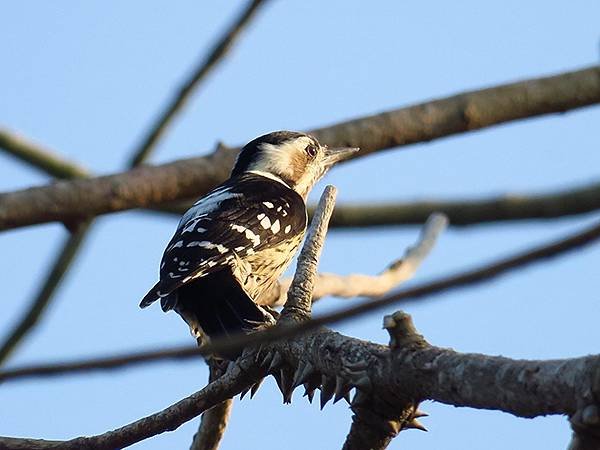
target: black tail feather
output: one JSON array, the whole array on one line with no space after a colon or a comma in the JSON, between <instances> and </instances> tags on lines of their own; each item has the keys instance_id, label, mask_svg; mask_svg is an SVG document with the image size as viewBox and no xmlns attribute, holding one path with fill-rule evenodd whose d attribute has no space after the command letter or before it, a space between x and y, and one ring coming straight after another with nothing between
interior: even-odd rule
<instances>
[{"instance_id":1,"label":"black tail feather","mask_svg":"<svg viewBox=\"0 0 600 450\"><path fill-rule=\"evenodd\" d=\"M213 339L222 336L227 336L241 332L248 332L266 320L265 311L254 303L235 280L230 271L224 270L180 287L177 291L177 308L180 308L193 315L204 332Z\"/></svg>"}]
</instances>

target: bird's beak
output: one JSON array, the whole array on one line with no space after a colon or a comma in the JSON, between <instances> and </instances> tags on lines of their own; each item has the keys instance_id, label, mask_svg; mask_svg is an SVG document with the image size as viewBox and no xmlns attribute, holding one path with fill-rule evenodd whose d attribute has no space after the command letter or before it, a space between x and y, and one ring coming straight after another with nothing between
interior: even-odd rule
<instances>
[{"instance_id":1,"label":"bird's beak","mask_svg":"<svg viewBox=\"0 0 600 450\"><path fill-rule=\"evenodd\" d=\"M342 148L324 148L325 158L325 163L327 167L329 167L339 162L348 158L352 155L360 150L359 148L342 147Z\"/></svg>"}]
</instances>

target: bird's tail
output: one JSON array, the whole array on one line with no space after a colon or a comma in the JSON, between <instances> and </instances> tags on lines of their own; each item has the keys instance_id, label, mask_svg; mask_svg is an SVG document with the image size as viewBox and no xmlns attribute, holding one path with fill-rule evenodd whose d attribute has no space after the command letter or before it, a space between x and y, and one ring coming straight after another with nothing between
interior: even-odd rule
<instances>
[{"instance_id":1,"label":"bird's tail","mask_svg":"<svg viewBox=\"0 0 600 450\"><path fill-rule=\"evenodd\" d=\"M180 287L177 291L177 308L185 309L186 315L191 315L202 329L202 331L212 339L242 332L248 333L265 324L274 321L272 314L267 310L255 304L239 285L231 282L231 275L224 271L221 273L215 273L209 277L203 278L201 282L192 282Z\"/></svg>"}]
</instances>

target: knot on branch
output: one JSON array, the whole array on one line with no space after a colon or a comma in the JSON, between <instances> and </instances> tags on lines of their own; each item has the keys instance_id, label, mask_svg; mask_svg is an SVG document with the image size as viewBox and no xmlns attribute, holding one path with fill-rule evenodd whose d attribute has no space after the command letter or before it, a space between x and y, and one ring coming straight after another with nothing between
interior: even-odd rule
<instances>
[{"instance_id":1,"label":"knot on branch","mask_svg":"<svg viewBox=\"0 0 600 450\"><path fill-rule=\"evenodd\" d=\"M402 311L398 311L390 315L385 315L383 322L383 326L388 332L390 336L389 346L392 350L410 348L423 348L427 346L427 342L422 335L418 334L410 315Z\"/></svg>"},{"instance_id":2,"label":"knot on branch","mask_svg":"<svg viewBox=\"0 0 600 450\"><path fill-rule=\"evenodd\" d=\"M596 404L590 404L579 409L570 417L570 421L574 434L573 438L568 450L584 450L600 448L600 407Z\"/></svg>"}]
</instances>

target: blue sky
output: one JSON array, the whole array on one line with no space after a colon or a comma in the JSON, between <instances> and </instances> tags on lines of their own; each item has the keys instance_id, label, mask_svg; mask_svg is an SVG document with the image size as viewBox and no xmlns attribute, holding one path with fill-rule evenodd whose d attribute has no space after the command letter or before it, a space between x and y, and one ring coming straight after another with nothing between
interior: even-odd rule
<instances>
[{"instance_id":1,"label":"blue sky","mask_svg":"<svg viewBox=\"0 0 600 450\"><path fill-rule=\"evenodd\" d=\"M466 90L598 64L600 3L592 0L568 2L326 2L310 1L270 2L225 61L201 89L159 147L153 163L207 153L220 140L232 146L274 129L305 129ZM0 7L3 23L0 33L0 124L20 132L101 174L120 170L155 114L240 6L242 2L53 2L9 2ZM325 181L340 188L339 201L405 200L429 197L469 196L559 188L597 179L600 165L599 107L539 118L383 153L348 164L332 172ZM11 365L192 342L185 324L173 314L164 315L158 307L140 311L137 302L156 279L159 258L177 220L133 211L99 218L80 256L43 321L10 361ZM560 358L598 352L600 306L597 300L600 247L591 247L476 288L454 292L407 307L420 331L435 345L518 358ZM203 363L169 363L81 377L28 381L0 386L0 434L60 439L102 432L163 408L199 389L208 377ZM222 448L280 448L282 439L288 449L340 447L350 424L350 412L343 401L321 412L296 394L292 406L284 406L272 380L267 382L254 400L237 403ZM429 433L403 432L389 448L457 449L472 448L565 448L571 432L561 416L526 420L501 413L427 404ZM548 222L490 225L447 232L416 278L418 283L583 227L594 215ZM0 233L0 270L3 282L1 331L15 321L34 292L65 235L61 226L53 224ZM376 273L401 254L416 237L417 228L390 228L367 231L331 231L320 266L324 271ZM0 192L47 183L48 177L0 153ZM357 337L386 342L381 326L383 313L377 312L335 328ZM135 445L140 449L183 448L191 442L196 420L175 431ZM343 306L350 301L327 299L314 308L321 312Z\"/></svg>"}]
</instances>

